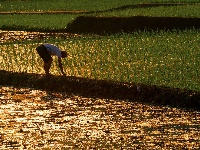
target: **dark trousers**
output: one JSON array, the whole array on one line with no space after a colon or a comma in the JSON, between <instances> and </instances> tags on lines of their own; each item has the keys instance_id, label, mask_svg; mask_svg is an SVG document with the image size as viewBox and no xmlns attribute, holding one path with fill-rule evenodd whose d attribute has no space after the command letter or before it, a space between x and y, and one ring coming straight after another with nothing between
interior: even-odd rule
<instances>
[{"instance_id":1,"label":"dark trousers","mask_svg":"<svg viewBox=\"0 0 200 150\"><path fill-rule=\"evenodd\" d=\"M49 63L47 62L52 59L52 58L48 51L47 52L47 48L43 45L41 45L37 47L36 50L45 63Z\"/></svg>"}]
</instances>

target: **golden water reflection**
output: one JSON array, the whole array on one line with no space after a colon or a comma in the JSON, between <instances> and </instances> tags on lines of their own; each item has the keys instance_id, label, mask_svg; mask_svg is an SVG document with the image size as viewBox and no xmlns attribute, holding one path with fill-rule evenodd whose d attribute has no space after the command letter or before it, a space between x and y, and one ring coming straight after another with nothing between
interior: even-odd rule
<instances>
[{"instance_id":1,"label":"golden water reflection","mask_svg":"<svg viewBox=\"0 0 200 150\"><path fill-rule=\"evenodd\" d=\"M67 93L51 93L44 91L27 88L0 87L0 149L78 149L93 149L97 148L114 149L148 149L177 149L187 148L190 149L198 149L200 141L200 112L183 110L175 108L156 106L146 105L140 103L118 100L91 98L87 98Z\"/></svg>"}]
</instances>

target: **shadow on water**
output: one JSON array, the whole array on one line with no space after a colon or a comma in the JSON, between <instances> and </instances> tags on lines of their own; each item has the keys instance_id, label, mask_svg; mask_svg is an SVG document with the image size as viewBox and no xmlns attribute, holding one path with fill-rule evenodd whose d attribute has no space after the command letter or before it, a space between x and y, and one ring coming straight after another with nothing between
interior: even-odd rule
<instances>
[{"instance_id":1,"label":"shadow on water","mask_svg":"<svg viewBox=\"0 0 200 150\"><path fill-rule=\"evenodd\" d=\"M36 74L22 73L11 72L0 70L0 85L8 85L33 88L40 89L52 92L66 92L80 95L81 96L102 98L128 100L138 102L143 102L148 103L154 105L158 105L175 107L189 109L200 110L200 92L183 89L164 87L153 85L135 84L102 80L97 80L78 77L66 76L53 76L47 77L43 75Z\"/></svg>"}]
</instances>

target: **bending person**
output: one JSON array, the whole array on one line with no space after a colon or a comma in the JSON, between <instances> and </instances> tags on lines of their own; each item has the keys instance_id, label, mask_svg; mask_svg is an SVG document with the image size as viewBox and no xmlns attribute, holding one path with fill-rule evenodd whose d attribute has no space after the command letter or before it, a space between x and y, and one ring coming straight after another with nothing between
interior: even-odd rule
<instances>
[{"instance_id":1,"label":"bending person","mask_svg":"<svg viewBox=\"0 0 200 150\"><path fill-rule=\"evenodd\" d=\"M44 63L44 67L43 65L46 75L50 75L49 71L53 60L51 56L58 56L58 61L59 67L63 75L66 75L63 70L63 67L61 58L64 58L68 56L66 55L68 55L66 51L63 51L59 49L59 48L52 44L43 44L39 46L36 49L36 50L42 59L43 59Z\"/></svg>"}]
</instances>

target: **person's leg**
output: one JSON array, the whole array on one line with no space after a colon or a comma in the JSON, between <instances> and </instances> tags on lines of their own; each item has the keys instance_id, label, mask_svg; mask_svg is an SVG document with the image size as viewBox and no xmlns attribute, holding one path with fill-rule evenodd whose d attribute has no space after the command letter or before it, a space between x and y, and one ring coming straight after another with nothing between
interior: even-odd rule
<instances>
[{"instance_id":1,"label":"person's leg","mask_svg":"<svg viewBox=\"0 0 200 150\"><path fill-rule=\"evenodd\" d=\"M53 60L49 53L45 47L44 45L41 45L36 48L36 49L38 53L43 60L44 62L44 67L43 65L46 74L49 75L49 70L51 66L52 60Z\"/></svg>"},{"instance_id":2,"label":"person's leg","mask_svg":"<svg viewBox=\"0 0 200 150\"><path fill-rule=\"evenodd\" d=\"M48 63L44 62L44 67L43 65L44 69L45 73L46 73L47 64Z\"/></svg>"},{"instance_id":3,"label":"person's leg","mask_svg":"<svg viewBox=\"0 0 200 150\"><path fill-rule=\"evenodd\" d=\"M53 59L52 58L50 59L49 60L46 64L44 61L44 68L46 75L47 75L51 74L49 72Z\"/></svg>"}]
</instances>

